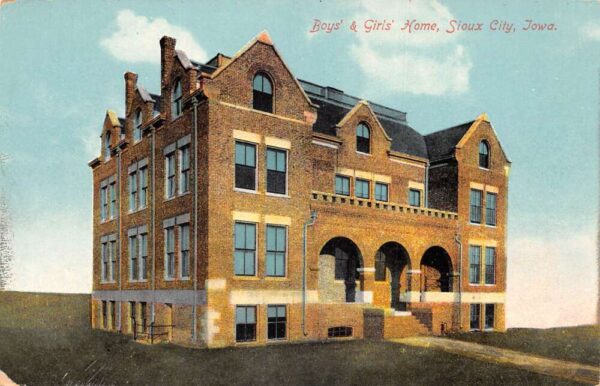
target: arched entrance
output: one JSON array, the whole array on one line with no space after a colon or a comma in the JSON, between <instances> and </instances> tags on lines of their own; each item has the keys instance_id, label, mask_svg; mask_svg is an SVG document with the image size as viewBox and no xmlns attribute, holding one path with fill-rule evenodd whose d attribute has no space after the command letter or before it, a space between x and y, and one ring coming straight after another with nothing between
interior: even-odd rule
<instances>
[{"instance_id":1,"label":"arched entrance","mask_svg":"<svg viewBox=\"0 0 600 386\"><path fill-rule=\"evenodd\" d=\"M319 266L320 272L319 281L320 298L322 292L326 300L339 300L347 302L355 302L357 282L360 278L358 268L362 268L362 256L358 248L354 242L347 238L343 237L336 237L327 242L321 250ZM343 284L343 300L336 293L336 284ZM331 259L326 258L331 256Z\"/></svg>"},{"instance_id":2,"label":"arched entrance","mask_svg":"<svg viewBox=\"0 0 600 386\"><path fill-rule=\"evenodd\" d=\"M452 280L451 276L452 270L452 264L449 254L441 247L436 246L428 249L423 256L421 260L421 292L452 292Z\"/></svg>"},{"instance_id":3,"label":"arched entrance","mask_svg":"<svg viewBox=\"0 0 600 386\"><path fill-rule=\"evenodd\" d=\"M408 288L407 272L410 266L410 261L409 256L405 248L397 242L388 242L379 248L375 257L375 281L385 281L389 282L390 288L391 307L395 309L402 310L406 309L406 304L400 301L400 293L402 288L405 292Z\"/></svg>"}]
</instances>

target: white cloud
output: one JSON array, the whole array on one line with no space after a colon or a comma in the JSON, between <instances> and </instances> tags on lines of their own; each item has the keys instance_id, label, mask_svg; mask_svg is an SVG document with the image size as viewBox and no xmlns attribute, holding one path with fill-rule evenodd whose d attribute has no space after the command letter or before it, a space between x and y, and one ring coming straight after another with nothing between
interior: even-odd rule
<instances>
[{"instance_id":1,"label":"white cloud","mask_svg":"<svg viewBox=\"0 0 600 386\"><path fill-rule=\"evenodd\" d=\"M508 327L538 327L542 328L596 323L596 304L598 285L595 231L572 234L558 230L556 235L549 234L544 237L529 237L523 236L508 240L507 305L506 315Z\"/></svg>"},{"instance_id":2,"label":"white cloud","mask_svg":"<svg viewBox=\"0 0 600 386\"><path fill-rule=\"evenodd\" d=\"M580 31L583 36L588 39L600 41L600 24L596 22L589 22L580 27Z\"/></svg>"},{"instance_id":3,"label":"white cloud","mask_svg":"<svg viewBox=\"0 0 600 386\"><path fill-rule=\"evenodd\" d=\"M160 63L160 50L159 41L162 36L167 35L177 39L177 48L183 50L192 59L200 61L207 61L206 51L197 43L189 31L181 27L171 24L164 18L149 19L144 16L138 16L133 11L126 9L118 12L117 17L118 28L110 37L101 39L100 45L111 53L117 59L128 62L141 62Z\"/></svg>"},{"instance_id":4,"label":"white cloud","mask_svg":"<svg viewBox=\"0 0 600 386\"><path fill-rule=\"evenodd\" d=\"M100 155L100 136L98 127L97 126L91 126L83 130L83 134L80 136L80 140L83 146L87 159L92 160Z\"/></svg>"},{"instance_id":5,"label":"white cloud","mask_svg":"<svg viewBox=\"0 0 600 386\"><path fill-rule=\"evenodd\" d=\"M380 92L404 92L416 94L435 95L460 94L468 91L470 71L473 65L465 47L455 42L458 38L456 34L448 34L444 32L449 20L454 18L449 9L436 0L422 1L405 1L398 2L376 2L364 1L360 3L360 10L352 17L361 27L367 19L395 20L390 31L374 31L367 33L360 31L356 33L357 42L351 48L351 53L368 79L370 89L376 89ZM422 31L405 32L401 28L407 20L422 22L437 23L440 32Z\"/></svg>"}]
</instances>

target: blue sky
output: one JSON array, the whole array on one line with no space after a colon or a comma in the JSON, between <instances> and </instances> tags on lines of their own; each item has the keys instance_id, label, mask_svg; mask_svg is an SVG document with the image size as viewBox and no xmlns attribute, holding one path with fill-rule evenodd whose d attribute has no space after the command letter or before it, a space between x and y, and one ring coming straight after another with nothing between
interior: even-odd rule
<instances>
[{"instance_id":1,"label":"blue sky","mask_svg":"<svg viewBox=\"0 0 600 386\"><path fill-rule=\"evenodd\" d=\"M32 2L19 1L0 6L0 152L11 157L0 176L0 190L9 198L14 238L14 277L11 288L21 290L88 292L91 288L91 172L86 163L98 154L100 130L107 107L123 115L123 72L130 70L139 74L139 82L152 92L159 92L159 39L164 33L173 36L192 59L204 60L219 52L231 55L262 30L268 30L278 49L296 76L408 112L409 123L424 134L473 119L482 112L487 112L513 164L510 180L508 314L508 325L542 326L593 322L597 284L596 241L598 210L598 113L600 45L600 1L558 1L496 2L483 5L475 1L410 1L398 2L275 2L109 1L87 2L62 1ZM398 31L406 19L440 23L442 33L402 33ZM448 34L444 32L450 19L483 23L484 31ZM391 31L360 32L363 20L395 21ZM339 31L309 34L316 18L328 23L343 20ZM538 23L555 23L556 32L521 32L528 18ZM489 22L496 19L515 23L516 33L488 31ZM347 29L353 19L359 24L359 33Z\"/></svg>"}]
</instances>

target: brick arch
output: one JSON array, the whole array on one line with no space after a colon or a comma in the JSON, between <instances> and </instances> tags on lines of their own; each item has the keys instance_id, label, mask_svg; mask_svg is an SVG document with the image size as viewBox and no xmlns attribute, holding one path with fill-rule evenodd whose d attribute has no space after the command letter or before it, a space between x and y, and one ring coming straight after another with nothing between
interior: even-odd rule
<instances>
[{"instance_id":1,"label":"brick arch","mask_svg":"<svg viewBox=\"0 0 600 386\"><path fill-rule=\"evenodd\" d=\"M424 291L447 292L452 292L453 263L451 256L445 249L437 244L426 249L421 258L420 264L421 276L421 290Z\"/></svg>"}]
</instances>

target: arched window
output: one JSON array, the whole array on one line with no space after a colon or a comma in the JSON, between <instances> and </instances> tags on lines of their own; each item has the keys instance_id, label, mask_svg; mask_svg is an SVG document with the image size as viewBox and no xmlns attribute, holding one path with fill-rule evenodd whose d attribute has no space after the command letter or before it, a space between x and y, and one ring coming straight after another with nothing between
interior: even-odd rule
<instances>
[{"instance_id":1,"label":"arched window","mask_svg":"<svg viewBox=\"0 0 600 386\"><path fill-rule=\"evenodd\" d=\"M487 141L484 140L480 142L479 147L479 166L483 168L489 169L490 162L489 155L489 145Z\"/></svg>"},{"instance_id":2,"label":"arched window","mask_svg":"<svg viewBox=\"0 0 600 386\"><path fill-rule=\"evenodd\" d=\"M173 119L181 115L182 111L182 92L181 81L177 80L173 88L172 95L172 102L171 100L172 108L172 117Z\"/></svg>"},{"instance_id":3,"label":"arched window","mask_svg":"<svg viewBox=\"0 0 600 386\"><path fill-rule=\"evenodd\" d=\"M110 158L111 142L111 133L107 131L104 137L104 156L106 160Z\"/></svg>"},{"instance_id":4,"label":"arched window","mask_svg":"<svg viewBox=\"0 0 600 386\"><path fill-rule=\"evenodd\" d=\"M272 83L266 75L262 73L255 74L253 81L253 107L254 109L271 113L273 110L273 94Z\"/></svg>"},{"instance_id":5,"label":"arched window","mask_svg":"<svg viewBox=\"0 0 600 386\"><path fill-rule=\"evenodd\" d=\"M367 125L361 122L356 129L356 151L363 153L370 153L370 131Z\"/></svg>"},{"instance_id":6,"label":"arched window","mask_svg":"<svg viewBox=\"0 0 600 386\"><path fill-rule=\"evenodd\" d=\"M138 142L141 140L142 136L142 129L141 131L142 123L142 113L140 109L139 108L136 112L134 120L134 130L133 132L134 142Z\"/></svg>"}]
</instances>

